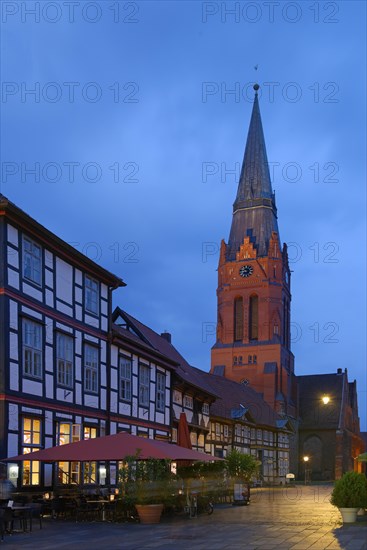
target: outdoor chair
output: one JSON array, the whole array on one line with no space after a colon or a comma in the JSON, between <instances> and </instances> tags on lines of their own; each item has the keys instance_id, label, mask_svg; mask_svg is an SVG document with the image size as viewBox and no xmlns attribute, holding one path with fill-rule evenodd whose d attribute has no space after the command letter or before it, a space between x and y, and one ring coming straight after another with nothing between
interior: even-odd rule
<instances>
[{"instance_id":1,"label":"outdoor chair","mask_svg":"<svg viewBox=\"0 0 367 550\"><path fill-rule=\"evenodd\" d=\"M39 521L40 529L42 529L43 509L43 504L39 503L32 503L31 505L30 503L31 511L31 515L32 519L38 519Z\"/></svg>"}]
</instances>

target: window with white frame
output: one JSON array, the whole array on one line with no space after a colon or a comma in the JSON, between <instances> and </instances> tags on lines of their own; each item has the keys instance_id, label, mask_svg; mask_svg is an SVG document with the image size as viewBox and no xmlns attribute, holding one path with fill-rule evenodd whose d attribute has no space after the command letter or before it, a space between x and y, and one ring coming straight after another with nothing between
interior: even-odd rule
<instances>
[{"instance_id":1,"label":"window with white frame","mask_svg":"<svg viewBox=\"0 0 367 550\"><path fill-rule=\"evenodd\" d=\"M131 393L132 375L132 359L125 357L120 357L119 365L120 367L120 399L127 401L131 401L131 397L132 397Z\"/></svg>"},{"instance_id":2,"label":"window with white frame","mask_svg":"<svg viewBox=\"0 0 367 550\"><path fill-rule=\"evenodd\" d=\"M73 338L62 333L57 333L56 338L57 342L56 349L57 375L57 381L58 385L64 386L69 388L73 386Z\"/></svg>"},{"instance_id":3,"label":"window with white frame","mask_svg":"<svg viewBox=\"0 0 367 550\"><path fill-rule=\"evenodd\" d=\"M189 409L193 409L193 397L188 395L185 395L184 398L184 407Z\"/></svg>"},{"instance_id":4,"label":"window with white frame","mask_svg":"<svg viewBox=\"0 0 367 550\"><path fill-rule=\"evenodd\" d=\"M203 403L202 410L202 414L207 415L209 415L209 404L207 403Z\"/></svg>"},{"instance_id":5,"label":"window with white frame","mask_svg":"<svg viewBox=\"0 0 367 550\"><path fill-rule=\"evenodd\" d=\"M30 417L24 417L22 424L22 451L24 455L39 450L41 443L41 419ZM38 461L23 460L22 483L23 486L36 485L40 485L40 465Z\"/></svg>"},{"instance_id":6,"label":"window with white frame","mask_svg":"<svg viewBox=\"0 0 367 550\"><path fill-rule=\"evenodd\" d=\"M90 392L97 393L98 387L98 349L95 347L85 343L84 348L84 390Z\"/></svg>"},{"instance_id":7,"label":"window with white frame","mask_svg":"<svg viewBox=\"0 0 367 550\"><path fill-rule=\"evenodd\" d=\"M97 428L93 426L89 426L85 425L83 430L84 438L84 440L97 438Z\"/></svg>"},{"instance_id":8,"label":"window with white frame","mask_svg":"<svg viewBox=\"0 0 367 550\"><path fill-rule=\"evenodd\" d=\"M182 393L180 391L176 390L174 390L173 393L173 402L177 404L182 404Z\"/></svg>"},{"instance_id":9,"label":"window with white frame","mask_svg":"<svg viewBox=\"0 0 367 550\"><path fill-rule=\"evenodd\" d=\"M228 437L229 433L228 429L228 425L224 425L224 437Z\"/></svg>"},{"instance_id":10,"label":"window with white frame","mask_svg":"<svg viewBox=\"0 0 367 550\"><path fill-rule=\"evenodd\" d=\"M41 286L42 260L42 251L40 246L33 241L27 237L23 237L23 277L36 284Z\"/></svg>"},{"instance_id":11,"label":"window with white frame","mask_svg":"<svg viewBox=\"0 0 367 550\"><path fill-rule=\"evenodd\" d=\"M42 326L38 323L32 321L28 319L23 319L23 374L35 378L42 378Z\"/></svg>"},{"instance_id":12,"label":"window with white frame","mask_svg":"<svg viewBox=\"0 0 367 550\"><path fill-rule=\"evenodd\" d=\"M146 365L140 364L139 367L139 406L149 407L150 391L150 368Z\"/></svg>"},{"instance_id":13,"label":"window with white frame","mask_svg":"<svg viewBox=\"0 0 367 550\"><path fill-rule=\"evenodd\" d=\"M99 311L99 285L97 281L86 275L85 276L85 310L89 312L97 315Z\"/></svg>"},{"instance_id":14,"label":"window with white frame","mask_svg":"<svg viewBox=\"0 0 367 550\"><path fill-rule=\"evenodd\" d=\"M158 372L157 371L156 380L156 406L158 411L164 411L165 407L165 392L166 378L164 373Z\"/></svg>"}]
</instances>

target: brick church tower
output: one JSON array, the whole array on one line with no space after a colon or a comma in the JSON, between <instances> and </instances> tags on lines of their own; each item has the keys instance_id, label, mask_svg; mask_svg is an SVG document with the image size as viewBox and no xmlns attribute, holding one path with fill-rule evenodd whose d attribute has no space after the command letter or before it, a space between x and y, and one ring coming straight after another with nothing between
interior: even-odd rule
<instances>
[{"instance_id":1,"label":"brick church tower","mask_svg":"<svg viewBox=\"0 0 367 550\"><path fill-rule=\"evenodd\" d=\"M233 207L233 216L228 245L222 240L218 270L218 287L217 340L212 349L211 372L249 385L263 396L266 402L279 413L289 418L296 418L297 389L294 371L294 357L290 348L290 273L286 244L281 245L278 227L275 199L271 184L257 91L260 86L254 85L255 95L245 151L236 198Z\"/></svg>"}]
</instances>

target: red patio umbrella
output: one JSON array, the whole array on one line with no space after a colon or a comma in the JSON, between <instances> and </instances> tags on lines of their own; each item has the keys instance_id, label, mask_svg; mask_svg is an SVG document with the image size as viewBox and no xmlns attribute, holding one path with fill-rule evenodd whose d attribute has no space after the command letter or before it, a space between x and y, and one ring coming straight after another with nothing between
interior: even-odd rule
<instances>
[{"instance_id":1,"label":"red patio umbrella","mask_svg":"<svg viewBox=\"0 0 367 550\"><path fill-rule=\"evenodd\" d=\"M98 438L90 439L53 447L30 453L13 457L6 459L7 462L11 462L27 460L35 460L43 462L51 462L74 461L80 462L97 461L114 461L122 460L128 456L133 456L139 453L139 459L146 459L151 458L177 460L203 461L207 462L219 459L218 458L170 443L162 441L135 436L130 434L121 432L117 434Z\"/></svg>"}]
</instances>

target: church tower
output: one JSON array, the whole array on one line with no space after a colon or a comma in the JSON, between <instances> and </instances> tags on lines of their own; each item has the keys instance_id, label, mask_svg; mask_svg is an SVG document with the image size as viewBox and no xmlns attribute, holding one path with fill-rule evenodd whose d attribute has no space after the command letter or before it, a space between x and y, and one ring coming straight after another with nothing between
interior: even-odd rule
<instances>
[{"instance_id":1,"label":"church tower","mask_svg":"<svg viewBox=\"0 0 367 550\"><path fill-rule=\"evenodd\" d=\"M262 394L265 401L279 413L291 417L296 417L297 392L294 371L294 357L290 348L290 273L286 244L281 245L278 226L275 196L272 189L258 98L259 85L255 84L255 95L245 151L236 198L233 207L233 218L228 243L221 243L218 271L218 286L217 339L212 349L211 372L250 385L253 389Z\"/></svg>"}]
</instances>

